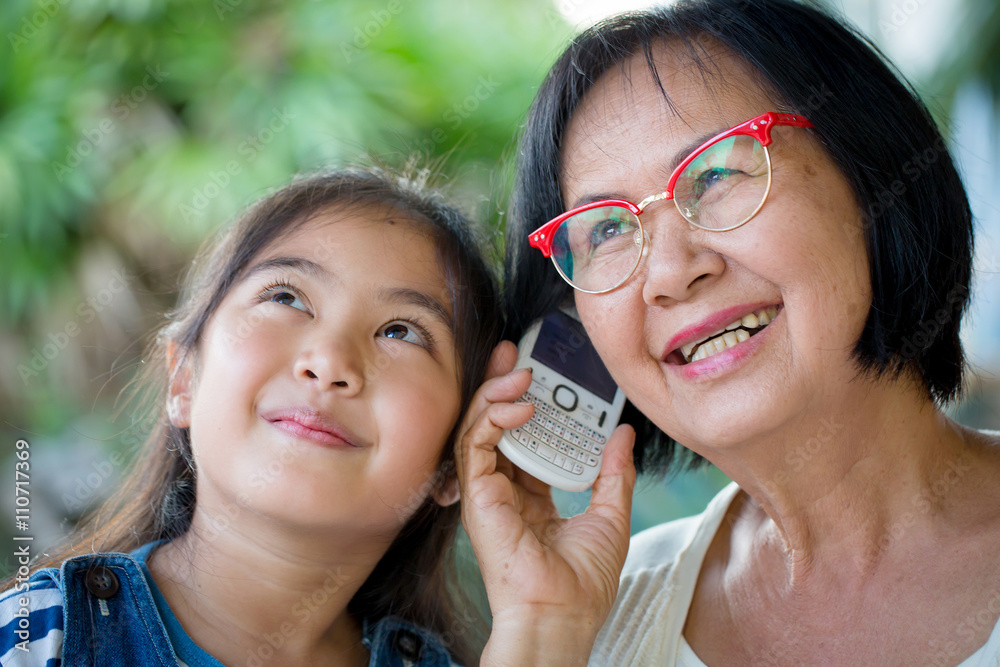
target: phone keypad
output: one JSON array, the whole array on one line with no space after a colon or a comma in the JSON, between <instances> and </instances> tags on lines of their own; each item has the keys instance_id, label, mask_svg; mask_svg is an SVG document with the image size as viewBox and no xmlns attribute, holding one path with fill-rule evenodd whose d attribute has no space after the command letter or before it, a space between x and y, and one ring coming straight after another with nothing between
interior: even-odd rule
<instances>
[{"instance_id":1,"label":"phone keypad","mask_svg":"<svg viewBox=\"0 0 1000 667\"><path fill-rule=\"evenodd\" d=\"M531 421L522 427L511 430L511 435L530 451L572 474L581 475L589 467L597 467L606 440L605 436L577 421L558 408L547 403L529 390L518 400L535 404L536 412Z\"/></svg>"}]
</instances>

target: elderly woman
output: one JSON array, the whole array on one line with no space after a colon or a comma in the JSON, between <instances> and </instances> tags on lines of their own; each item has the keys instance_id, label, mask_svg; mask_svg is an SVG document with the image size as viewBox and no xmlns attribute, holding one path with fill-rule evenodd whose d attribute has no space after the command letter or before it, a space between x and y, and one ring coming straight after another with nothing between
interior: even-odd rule
<instances>
[{"instance_id":1,"label":"elderly woman","mask_svg":"<svg viewBox=\"0 0 1000 667\"><path fill-rule=\"evenodd\" d=\"M1000 437L962 427L943 414L941 405L959 393L964 368L958 328L968 300L972 255L972 223L967 197L943 140L926 108L861 37L815 9L784 0L699 0L609 20L579 36L555 64L538 94L524 132L508 240L509 335L515 339L533 319L570 300L608 369L631 402L639 469L662 470L689 457L711 461L733 480L700 515L654 528L632 539L615 603L590 656L591 664L624 665L998 665L1000 653ZM522 577L544 582L547 568L574 573L546 591L550 615L593 596L574 640L557 621L547 627L563 661L584 660L599 626L602 600L615 597L605 571L617 567L618 553L578 525L533 517L545 491L511 470L482 435L467 439L466 458L482 465L463 477L469 497L507 500L507 525L489 502L467 503L466 515L493 599ZM609 541L619 539L624 502L601 487L587 516ZM499 549L479 529L491 521L510 545L535 535L545 557L521 562L522 572L502 570L518 548ZM603 470L630 489L622 435ZM499 404L524 388L516 373L493 396ZM543 601L522 607L524 624L544 622ZM553 537L564 529L584 544L577 554ZM513 423L514 405L493 424Z\"/></svg>"}]
</instances>

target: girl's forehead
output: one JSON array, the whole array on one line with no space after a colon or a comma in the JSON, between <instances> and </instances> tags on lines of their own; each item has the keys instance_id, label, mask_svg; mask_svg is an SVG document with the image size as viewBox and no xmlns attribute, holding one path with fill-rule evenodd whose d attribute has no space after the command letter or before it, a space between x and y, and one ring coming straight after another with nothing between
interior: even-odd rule
<instances>
[{"instance_id":1,"label":"girl's forehead","mask_svg":"<svg viewBox=\"0 0 1000 667\"><path fill-rule=\"evenodd\" d=\"M312 250L321 257L336 252L340 253L355 251L360 248L380 248L417 259L435 252L434 236L429 233L428 225L412 216L391 208L368 206L322 211L299 223L293 230L274 241L263 253L293 246Z\"/></svg>"},{"instance_id":2,"label":"girl's forehead","mask_svg":"<svg viewBox=\"0 0 1000 667\"><path fill-rule=\"evenodd\" d=\"M431 289L446 291L444 273L440 264L434 235L426 223L392 209L368 207L326 211L312 217L264 248L251 263L249 267L281 257L302 257L334 276L340 275L372 283L416 283Z\"/></svg>"}]
</instances>

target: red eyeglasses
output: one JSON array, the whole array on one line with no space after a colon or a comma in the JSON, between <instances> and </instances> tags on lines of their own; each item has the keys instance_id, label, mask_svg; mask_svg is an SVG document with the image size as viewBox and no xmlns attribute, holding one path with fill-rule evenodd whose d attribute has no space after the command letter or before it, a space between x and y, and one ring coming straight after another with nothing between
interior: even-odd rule
<instances>
[{"instance_id":1,"label":"red eyeglasses","mask_svg":"<svg viewBox=\"0 0 1000 667\"><path fill-rule=\"evenodd\" d=\"M551 258L562 277L576 289L590 293L604 293L617 288L631 276L642 258L646 240L639 216L651 202L671 198L681 215L693 225L708 231L728 231L744 225L762 208L771 187L771 161L767 146L771 144L771 127L776 126L815 127L802 116L773 112L768 112L729 129L708 140L687 156L672 173L664 191L647 197L638 204L618 199L596 201L572 209L543 225L529 236L529 243Z\"/></svg>"}]
</instances>

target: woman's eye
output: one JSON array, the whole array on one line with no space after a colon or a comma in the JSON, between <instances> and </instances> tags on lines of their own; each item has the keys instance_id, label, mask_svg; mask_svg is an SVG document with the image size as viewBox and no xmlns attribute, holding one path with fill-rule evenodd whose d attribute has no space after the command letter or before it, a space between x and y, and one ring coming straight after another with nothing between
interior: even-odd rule
<instances>
[{"instance_id":1,"label":"woman's eye","mask_svg":"<svg viewBox=\"0 0 1000 667\"><path fill-rule=\"evenodd\" d=\"M704 172L698 176L697 181L696 191L699 196L705 192L714 185L724 181L734 174L738 173L737 170L722 168L713 168Z\"/></svg>"},{"instance_id":2,"label":"woman's eye","mask_svg":"<svg viewBox=\"0 0 1000 667\"><path fill-rule=\"evenodd\" d=\"M269 295L268 300L274 302L285 305L307 312L306 308L302 301L293 293L288 291L275 291Z\"/></svg>"},{"instance_id":3,"label":"woman's eye","mask_svg":"<svg viewBox=\"0 0 1000 667\"><path fill-rule=\"evenodd\" d=\"M607 220L594 226L591 231L590 238L592 246L599 246L604 242L617 236L622 233L622 222L617 220Z\"/></svg>"},{"instance_id":4,"label":"woman's eye","mask_svg":"<svg viewBox=\"0 0 1000 667\"><path fill-rule=\"evenodd\" d=\"M413 328L405 324L399 322L390 324L383 328L382 333L385 337L401 340L424 346L424 342L420 334Z\"/></svg>"}]
</instances>

